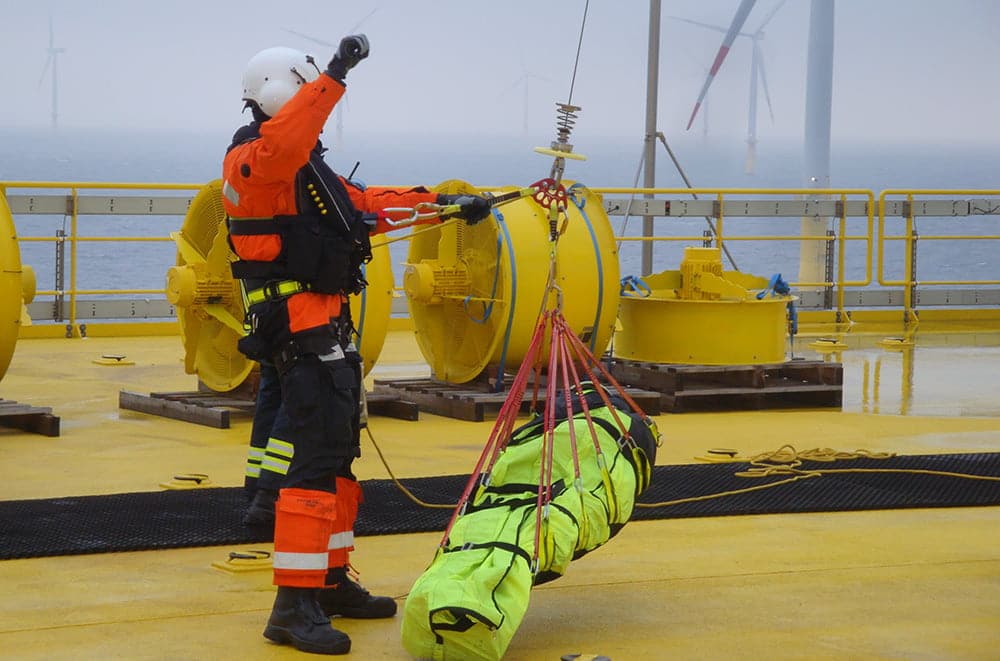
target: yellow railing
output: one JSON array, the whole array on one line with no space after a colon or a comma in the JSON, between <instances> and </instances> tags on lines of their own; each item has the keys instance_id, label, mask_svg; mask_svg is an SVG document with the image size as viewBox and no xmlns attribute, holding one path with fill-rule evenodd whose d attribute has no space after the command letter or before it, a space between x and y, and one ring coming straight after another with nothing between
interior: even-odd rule
<instances>
[{"instance_id":1,"label":"yellow railing","mask_svg":"<svg viewBox=\"0 0 1000 661\"><path fill-rule=\"evenodd\" d=\"M888 189L881 192L878 197L879 219L878 226L877 275L879 284L887 286L903 286L904 310L907 319L914 318L914 290L917 284L914 260L917 242L932 241L969 241L1000 240L1000 235L969 234L952 235L917 234L915 223L915 196L926 197L991 197L1000 196L1000 190L964 189ZM885 274L885 244L890 241L904 241L904 279L894 280L887 278ZM904 234L899 235L888 234L885 226L887 215L886 211L887 199L891 196L905 196L906 204L902 216L905 220ZM926 286L959 285L1000 285L1000 280L921 280L920 284ZM1000 208L983 209L981 213L966 213L963 217L989 215L998 212Z\"/></svg>"},{"instance_id":2,"label":"yellow railing","mask_svg":"<svg viewBox=\"0 0 1000 661\"><path fill-rule=\"evenodd\" d=\"M837 311L845 312L844 295L847 287L863 288L872 284L872 258L874 242L874 224L875 197L872 191L864 189L735 188L635 188L593 188L595 192L605 195L623 194L632 195L654 195L690 197L700 200L707 199L699 196L709 196L717 202L712 218L714 239L723 250L728 242L777 241L821 242L835 246L835 270L833 280L807 281L791 281L790 285L801 288L834 287ZM735 195L772 196L795 196L800 199L823 200L839 200L839 214L834 215L838 224L834 235L805 236L801 234L745 235L726 233L727 221L726 204ZM863 244L864 278L851 280L846 277L846 257L848 242L859 242ZM860 197L864 203L865 230L863 234L847 234L848 196ZM688 242L705 240L700 236L661 236L618 237L619 241L644 242L672 241ZM802 216L787 216L799 223ZM731 218L729 222L738 222L740 218ZM748 219L760 216L743 216Z\"/></svg>"},{"instance_id":3,"label":"yellow railing","mask_svg":"<svg viewBox=\"0 0 1000 661\"><path fill-rule=\"evenodd\" d=\"M64 216L70 218L70 227L67 236L47 237L18 237L19 242L49 242L53 243L68 242L70 247L68 286L62 290L36 290L35 295L69 296L68 313L68 324L75 329L77 325L77 305L79 296L89 295L150 294L165 294L163 289L77 289L78 245L85 242L135 242L150 243L171 241L170 237L145 237L127 236L79 237L79 190L176 191L199 191L204 184L171 184L107 182L63 182L19 181L14 182L0 182L0 195L7 196L8 189L33 190L66 190L69 198L69 203Z\"/></svg>"},{"instance_id":4,"label":"yellow railing","mask_svg":"<svg viewBox=\"0 0 1000 661\"><path fill-rule=\"evenodd\" d=\"M902 287L906 319L913 316L916 279L910 256L919 242L952 240L959 241L1000 240L1000 234L916 235L914 219L920 198L967 197L1000 197L999 190L887 190L877 195L868 189L745 188L693 189L663 188L593 188L607 199L616 195L632 196L630 202L654 201L691 204L691 197L700 203L709 203L711 213L669 214L673 217L697 218L705 215L713 224L713 240L720 249L735 243L798 241L803 246L822 242L832 251L832 278L790 282L794 287L832 290L834 310L842 314L848 306L844 295L850 290L870 287L874 281L883 286ZM0 195L18 191L45 190L37 195L41 203L48 199L46 210L26 210L22 213L60 215L70 220L67 236L18 238L23 242L68 242L70 247L68 262L68 283L64 289L38 290L39 295L68 297L67 315L70 325L77 325L79 295L164 294L163 289L78 289L78 245L89 242L168 242L165 231L163 236L79 236L80 200L89 201L88 215L183 215L182 197L149 197L151 210L156 202L171 201L173 211L162 213L152 210L133 213L119 208L107 214L94 211L94 200L109 200L108 195L81 196L81 191L128 191L132 194L118 198L123 204L147 199L136 191L199 191L204 184L162 184L103 182L0 182ZM735 231L742 219L765 217L784 219L797 223L793 232L748 235ZM889 279L885 274L887 241L905 242L904 279ZM619 236L621 242L661 242L704 243L706 236L670 235L659 232L653 236ZM803 236L799 224L803 218L831 218L833 231L825 235ZM1000 280L922 280L920 286L933 287L951 285L996 287ZM833 213L816 214L815 209L800 215L778 210L781 204L816 204ZM885 222L890 219L904 220L906 229L903 235L888 235ZM1000 223L1000 206L996 211L991 207L960 215L974 216L991 215ZM773 204L774 212L756 214L750 206ZM848 255L855 277L863 267L863 277L848 278ZM905 197L906 206L888 197ZM649 214L639 211L628 215L639 218ZM48 191L66 191L65 197ZM22 198L35 193L21 193L17 197ZM923 216L932 215L925 209L920 210ZM737 196L751 196L743 201Z\"/></svg>"}]
</instances>

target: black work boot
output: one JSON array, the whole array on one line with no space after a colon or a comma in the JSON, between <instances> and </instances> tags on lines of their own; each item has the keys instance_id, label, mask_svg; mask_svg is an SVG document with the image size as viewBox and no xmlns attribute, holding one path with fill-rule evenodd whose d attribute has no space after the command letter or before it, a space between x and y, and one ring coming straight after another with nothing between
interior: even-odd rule
<instances>
[{"instance_id":1,"label":"black work boot","mask_svg":"<svg viewBox=\"0 0 1000 661\"><path fill-rule=\"evenodd\" d=\"M324 612L329 616L339 616L363 619L388 618L394 616L397 610L397 604L392 598L383 596L374 596L349 576L346 567L328 569L327 584L332 587L321 588L318 592L318 601Z\"/></svg>"},{"instance_id":2,"label":"black work boot","mask_svg":"<svg viewBox=\"0 0 1000 661\"><path fill-rule=\"evenodd\" d=\"M262 489L258 488L252 500L248 506L243 519L243 525L263 528L268 527L273 528L275 517L275 503L278 497L278 493L268 489Z\"/></svg>"},{"instance_id":3,"label":"black work boot","mask_svg":"<svg viewBox=\"0 0 1000 661\"><path fill-rule=\"evenodd\" d=\"M280 644L290 644L300 651L323 654L345 654L350 651L351 641L346 634L333 628L329 620L316 601L317 589L279 586L273 608L263 635L270 640Z\"/></svg>"}]
</instances>

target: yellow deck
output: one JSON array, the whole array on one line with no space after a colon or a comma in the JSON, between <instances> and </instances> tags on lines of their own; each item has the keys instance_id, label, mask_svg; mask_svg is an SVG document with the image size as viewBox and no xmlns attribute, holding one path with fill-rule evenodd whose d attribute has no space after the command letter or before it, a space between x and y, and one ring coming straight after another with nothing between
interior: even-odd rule
<instances>
[{"instance_id":1,"label":"yellow deck","mask_svg":"<svg viewBox=\"0 0 1000 661\"><path fill-rule=\"evenodd\" d=\"M565 577L538 588L506 658L555 661L567 653L604 654L613 659L997 659L1000 651L1000 507L986 507L675 519L631 523L606 546L574 563ZM181 341L177 336L20 340L9 371L0 384L0 398L51 408L61 419L61 436L53 438L0 428L0 500L155 490L175 473L205 472L218 487L240 485L250 420L235 415L231 429L222 430L118 409L118 391L193 390L197 382L183 373ZM273 598L270 571L230 574L211 567L235 548L213 547L0 561L0 656L13 659L258 659L303 657L300 652L268 643L261 635ZM657 464L692 463L709 448L723 446L751 455L791 444L797 448L865 449L909 454L1000 451L1000 348L994 338L990 346L917 346L908 370L899 354L874 347L846 350L844 409L667 414L656 419L664 439ZM398 477L469 473L492 424L464 422L422 413L419 423L374 417L370 429ZM369 589L402 598L432 557L440 533L359 538L353 559ZM353 640L352 659L405 659L397 617L390 621L335 621ZM374 374L383 376L427 373L409 331L392 331ZM357 471L361 480L388 476L366 438ZM92 362L107 353L125 354L134 366L104 366Z\"/></svg>"}]
</instances>

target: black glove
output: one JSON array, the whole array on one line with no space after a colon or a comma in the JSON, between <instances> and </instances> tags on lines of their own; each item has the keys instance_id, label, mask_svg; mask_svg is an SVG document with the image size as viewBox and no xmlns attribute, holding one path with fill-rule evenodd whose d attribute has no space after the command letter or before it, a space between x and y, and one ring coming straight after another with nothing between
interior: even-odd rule
<instances>
[{"instance_id":1,"label":"black glove","mask_svg":"<svg viewBox=\"0 0 1000 661\"><path fill-rule=\"evenodd\" d=\"M452 215L463 219L469 225L474 225L486 218L490 215L491 207L488 201L484 198L480 196L467 194L455 195L439 194L437 200L438 205L459 205L460 209L458 213Z\"/></svg>"},{"instance_id":2,"label":"black glove","mask_svg":"<svg viewBox=\"0 0 1000 661\"><path fill-rule=\"evenodd\" d=\"M330 61L325 72L336 80L343 82L347 72L369 55L369 42L364 34L346 36L340 42L338 50Z\"/></svg>"}]
</instances>

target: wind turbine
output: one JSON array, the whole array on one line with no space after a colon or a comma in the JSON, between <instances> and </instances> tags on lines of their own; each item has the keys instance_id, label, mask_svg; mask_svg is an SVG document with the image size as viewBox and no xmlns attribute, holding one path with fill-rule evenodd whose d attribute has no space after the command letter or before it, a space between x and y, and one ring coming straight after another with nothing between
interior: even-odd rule
<instances>
[{"instance_id":1,"label":"wind turbine","mask_svg":"<svg viewBox=\"0 0 1000 661\"><path fill-rule=\"evenodd\" d=\"M335 124L335 143L338 147L343 146L343 115L347 102L346 91L341 102L336 105ZM297 31L285 28L285 31L312 42L333 49L337 49L338 45ZM347 34L354 34L362 24L366 21L377 11L377 6L349 30Z\"/></svg>"},{"instance_id":2,"label":"wind turbine","mask_svg":"<svg viewBox=\"0 0 1000 661\"><path fill-rule=\"evenodd\" d=\"M810 9L806 82L804 151L805 187L822 190L830 187L831 120L832 115L835 0L811 0ZM828 246L827 242L821 240L829 229L829 219L824 217L802 217L801 222L801 234L803 238L800 249L799 280L803 282L821 282L826 279L824 268ZM691 117L692 122L700 103L754 4L756 0L742 0L720 48L709 76L704 85ZM774 15L776 8L768 16L764 23Z\"/></svg>"},{"instance_id":3,"label":"wind turbine","mask_svg":"<svg viewBox=\"0 0 1000 661\"><path fill-rule=\"evenodd\" d=\"M707 76L701 92L693 110L687 128L690 129L710 86L736 38L745 37L752 41L752 50L748 108L747 133L747 157L745 167L745 173L753 174L755 169L757 134L758 80L763 91L770 117L773 123L773 108L768 88L761 43L765 34L764 29L786 1L781 0L767 15L754 32L743 32L742 27L756 0L744 0L739 7L731 25L727 28L679 17L670 18L726 34L723 43Z\"/></svg>"},{"instance_id":4,"label":"wind turbine","mask_svg":"<svg viewBox=\"0 0 1000 661\"><path fill-rule=\"evenodd\" d=\"M524 135L527 135L529 127L528 123L529 109L529 101L530 97L529 93L530 81L533 80L551 82L548 78L529 72L525 65L522 56L521 63L522 74L503 91L497 96L505 96L510 90L520 86L523 88L523 108L522 131Z\"/></svg>"},{"instance_id":5,"label":"wind turbine","mask_svg":"<svg viewBox=\"0 0 1000 661\"><path fill-rule=\"evenodd\" d=\"M49 45L47 49L47 57L44 68L39 80L39 87L40 87L51 65L52 93L52 108L51 113L52 129L57 128L58 106L58 87L57 66L58 56L66 51L64 48L56 48L54 45L54 32L52 19L50 15L49 20Z\"/></svg>"}]
</instances>

